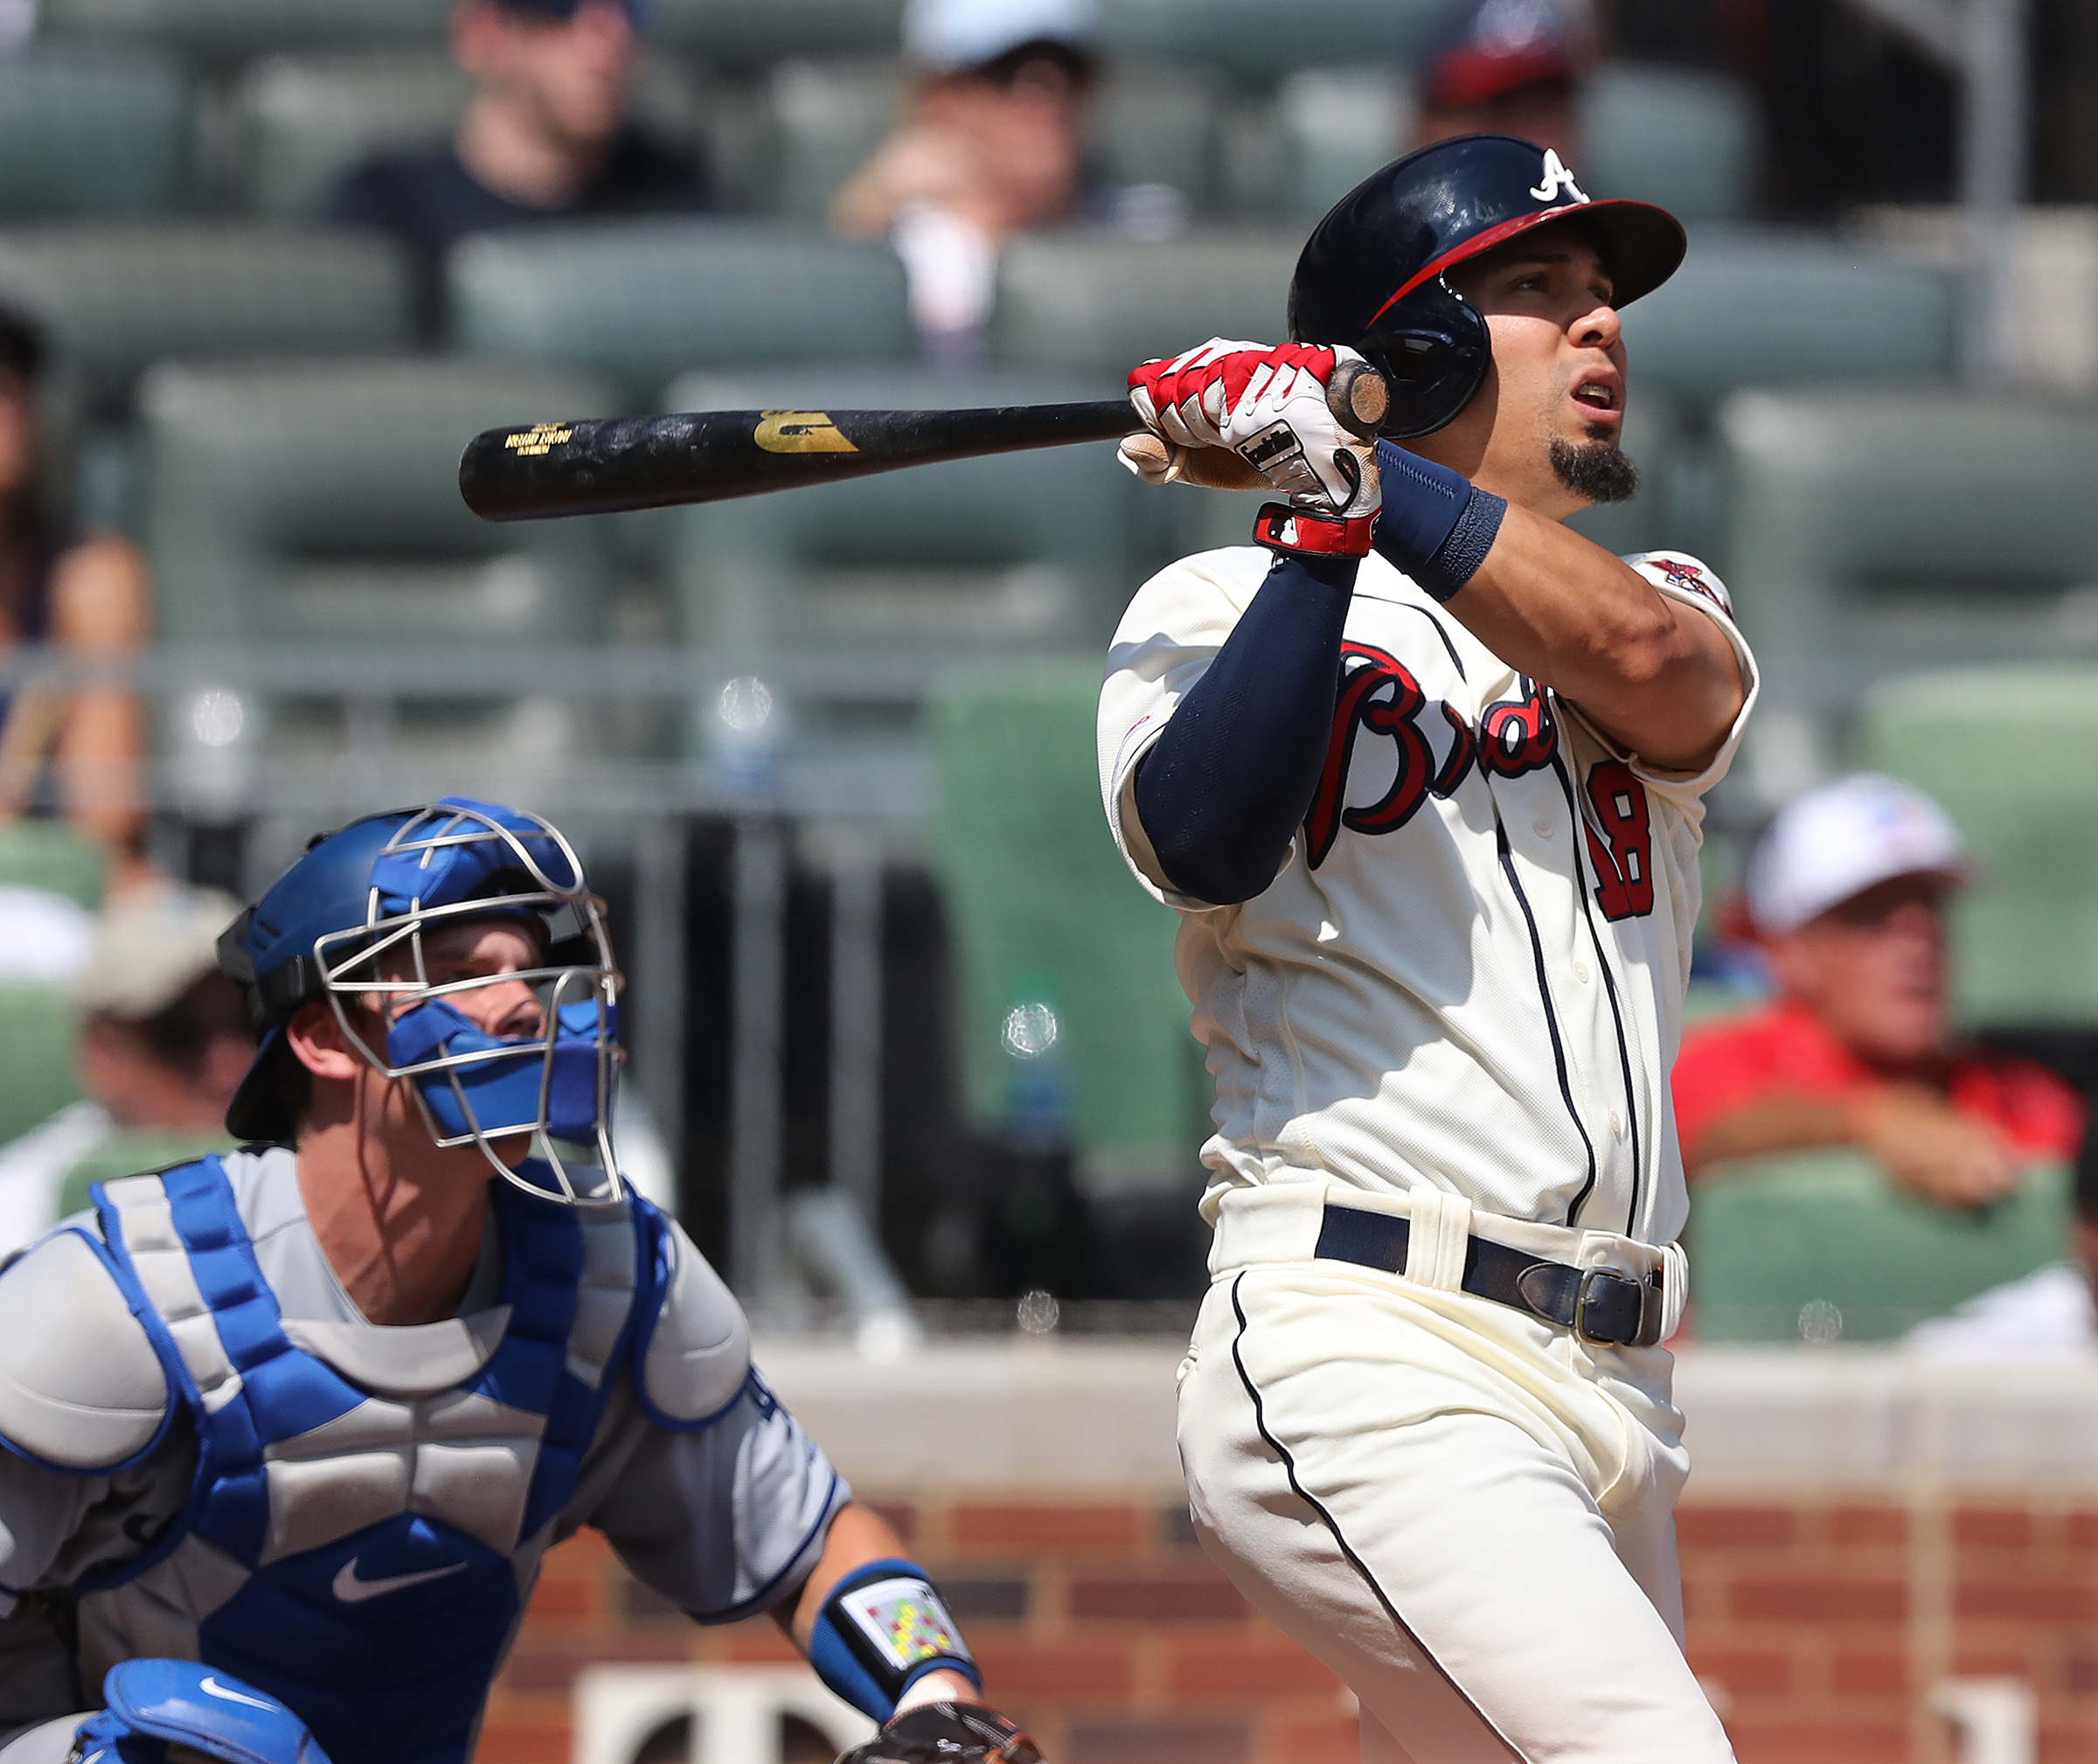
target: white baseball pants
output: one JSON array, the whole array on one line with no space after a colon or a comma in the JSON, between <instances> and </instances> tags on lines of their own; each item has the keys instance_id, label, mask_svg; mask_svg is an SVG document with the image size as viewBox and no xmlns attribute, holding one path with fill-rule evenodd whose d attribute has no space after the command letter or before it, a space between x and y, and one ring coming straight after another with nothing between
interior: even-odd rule
<instances>
[{"instance_id":1,"label":"white baseball pants","mask_svg":"<svg viewBox=\"0 0 2098 1764\"><path fill-rule=\"evenodd\" d=\"M1589 1345L1542 1320L1455 1289L1471 1214L1462 1201L1331 1191L1335 1200L1413 1217L1412 1279L1313 1256L1324 1184L1294 1182L1225 1196L1208 1292L1181 1379L1178 1434L1194 1521L1205 1548L1259 1611L1334 1670L1359 1698L1365 1764L1732 1764L1732 1747L1685 1659L1671 1507L1687 1471L1665 1351ZM1643 1273L1657 1253L1624 1240L1563 1231L1557 1259ZM1515 1226L1493 1235L1530 1237L1550 1227Z\"/></svg>"}]
</instances>

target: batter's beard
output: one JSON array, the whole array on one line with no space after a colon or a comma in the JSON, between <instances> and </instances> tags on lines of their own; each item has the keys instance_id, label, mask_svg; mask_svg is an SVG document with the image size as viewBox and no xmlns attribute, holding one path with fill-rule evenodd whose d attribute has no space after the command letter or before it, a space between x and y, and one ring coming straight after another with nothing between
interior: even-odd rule
<instances>
[{"instance_id":1,"label":"batter's beard","mask_svg":"<svg viewBox=\"0 0 2098 1764\"><path fill-rule=\"evenodd\" d=\"M1567 488L1591 504L1621 504L1634 497L1639 487L1639 475L1636 466L1613 441L1596 437L1579 445L1557 437L1551 442L1549 460L1555 475Z\"/></svg>"}]
</instances>

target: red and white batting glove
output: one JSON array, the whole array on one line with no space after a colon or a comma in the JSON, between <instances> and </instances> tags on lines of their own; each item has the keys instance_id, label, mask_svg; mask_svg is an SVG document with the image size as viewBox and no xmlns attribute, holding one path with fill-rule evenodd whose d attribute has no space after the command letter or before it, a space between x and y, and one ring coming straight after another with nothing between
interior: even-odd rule
<instances>
[{"instance_id":1,"label":"red and white batting glove","mask_svg":"<svg viewBox=\"0 0 2098 1764\"><path fill-rule=\"evenodd\" d=\"M1272 487L1296 504L1353 518L1371 514L1379 507L1379 489L1369 451L1336 419L1327 402L1327 382L1341 362L1360 359L1352 350L1291 344L1271 348L1215 340L1171 361L1148 363L1130 374L1131 402L1148 425L1177 446L1227 448L1255 469Z\"/></svg>"},{"instance_id":2,"label":"red and white batting glove","mask_svg":"<svg viewBox=\"0 0 2098 1764\"><path fill-rule=\"evenodd\" d=\"M1179 446L1218 448L1225 445L1219 427L1230 402L1250 373L1251 364L1265 355L1264 346L1256 343L1214 338L1173 358L1147 362L1129 375L1129 399L1143 422L1167 441ZM1235 374L1228 374L1226 368L1235 360L1246 365Z\"/></svg>"}]
</instances>

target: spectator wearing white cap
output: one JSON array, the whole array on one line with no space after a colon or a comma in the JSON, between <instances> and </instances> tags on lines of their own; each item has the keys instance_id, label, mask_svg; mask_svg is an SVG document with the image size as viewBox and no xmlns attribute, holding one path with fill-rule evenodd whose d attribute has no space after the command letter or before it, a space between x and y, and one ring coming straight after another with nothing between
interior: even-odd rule
<instances>
[{"instance_id":1,"label":"spectator wearing white cap","mask_svg":"<svg viewBox=\"0 0 2098 1764\"><path fill-rule=\"evenodd\" d=\"M2033 1061L1962 1042L1950 1018L1946 901L1973 868L1961 837L1935 802L1891 777L1858 774L1799 797L1780 812L1751 856L1746 906L1779 989L1772 1003L1747 1017L1702 1025L1686 1033L1671 1081L1678 1135L1690 1175L1723 1159L1843 1145L1870 1152L1903 1188L1950 1206L1983 1205L2010 1191L2025 1165L2074 1157L2082 1141L2083 1104L2070 1086Z\"/></svg>"},{"instance_id":2,"label":"spectator wearing white cap","mask_svg":"<svg viewBox=\"0 0 2098 1764\"><path fill-rule=\"evenodd\" d=\"M81 1098L0 1149L0 1256L20 1248L65 1214L84 1205L88 1183L232 1146L222 1117L254 1051L241 989L218 970L217 939L241 912L240 903L215 892L163 883L122 895L100 915L87 961L70 983L79 1017L73 1052Z\"/></svg>"},{"instance_id":3,"label":"spectator wearing white cap","mask_svg":"<svg viewBox=\"0 0 2098 1764\"><path fill-rule=\"evenodd\" d=\"M1086 103L1096 68L1094 0L908 0L902 43L917 82L906 118L834 198L830 219L837 231L856 237L889 236L908 273L914 316L932 359L955 365L972 359L990 308L998 250L1014 232L1070 218L1082 198Z\"/></svg>"}]
</instances>

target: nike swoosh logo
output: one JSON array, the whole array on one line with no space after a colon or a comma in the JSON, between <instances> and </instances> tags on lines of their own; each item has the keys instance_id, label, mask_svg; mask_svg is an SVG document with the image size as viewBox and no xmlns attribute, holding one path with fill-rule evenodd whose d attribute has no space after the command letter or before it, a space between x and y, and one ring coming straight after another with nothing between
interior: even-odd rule
<instances>
[{"instance_id":1,"label":"nike swoosh logo","mask_svg":"<svg viewBox=\"0 0 2098 1764\"><path fill-rule=\"evenodd\" d=\"M332 1583L332 1592L338 1601L353 1603L366 1601L463 1571L469 1564L458 1562L439 1568L372 1580L359 1579L357 1573L358 1562L354 1557L339 1570Z\"/></svg>"},{"instance_id":2,"label":"nike swoosh logo","mask_svg":"<svg viewBox=\"0 0 2098 1764\"><path fill-rule=\"evenodd\" d=\"M231 1690L217 1683L212 1677L206 1676L200 1682L199 1688L208 1695L274 1712L277 1705Z\"/></svg>"}]
</instances>

